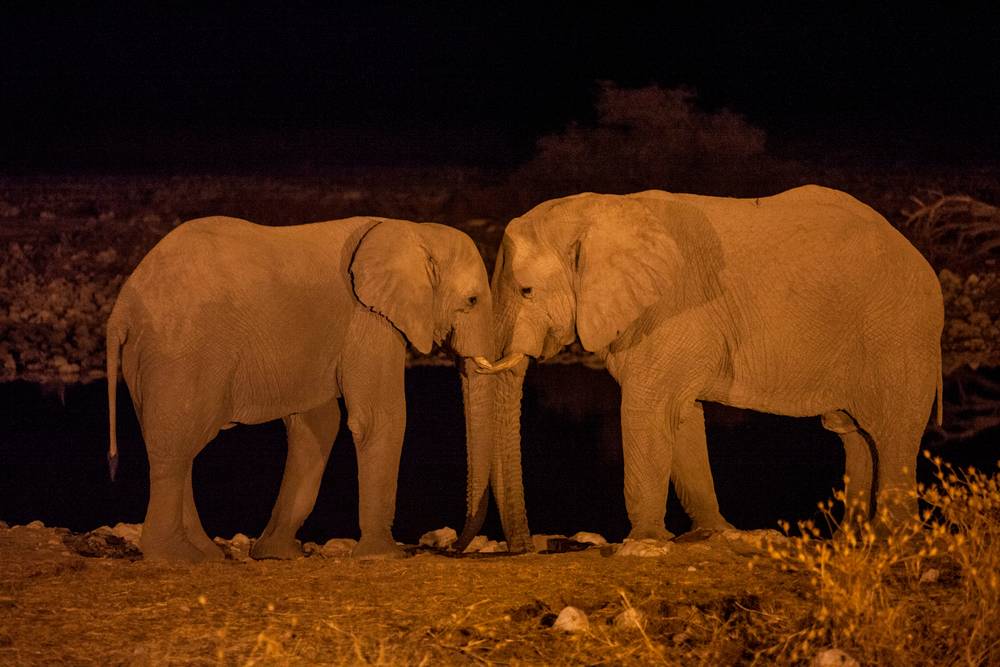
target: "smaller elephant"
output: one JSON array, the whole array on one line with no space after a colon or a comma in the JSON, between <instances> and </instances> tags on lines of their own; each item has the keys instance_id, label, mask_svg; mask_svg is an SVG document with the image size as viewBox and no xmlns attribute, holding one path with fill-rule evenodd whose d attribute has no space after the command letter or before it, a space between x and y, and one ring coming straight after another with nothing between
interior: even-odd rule
<instances>
[{"instance_id":1,"label":"smaller elephant","mask_svg":"<svg viewBox=\"0 0 1000 667\"><path fill-rule=\"evenodd\" d=\"M254 424L281 418L287 430L288 453L280 490L270 520L251 552L255 558L290 558L302 554L294 536L314 506L323 472L340 423L339 397L343 397L358 456L360 537L354 556L401 556L392 536L398 468L405 427L404 369L407 341L424 354L435 344L449 346L458 358L467 418L483 419L491 406L487 388L467 382L478 356L493 357L491 297L483 261L470 237L455 229L438 224L365 217L285 227L268 227L229 217L208 217L184 223L168 234L148 253L122 287L107 324L107 368L110 421L109 461L116 461L116 389L119 366L131 394L149 457L150 496L140 545L146 557L186 562L223 557L201 526L192 489L192 460L221 430L239 423ZM470 435L469 448L484 447L483 462L468 472L469 515L482 514L488 482L491 434Z\"/></svg>"},{"instance_id":2,"label":"smaller elephant","mask_svg":"<svg viewBox=\"0 0 1000 667\"><path fill-rule=\"evenodd\" d=\"M663 522L671 479L695 528L720 529L729 527L719 510L708 458L701 400L787 416L821 416L824 427L839 434L846 452L847 495L867 510L876 500L896 516L915 513L915 460L935 394L940 422L942 294L934 271L916 249L878 213L844 192L808 185L765 198L737 199L649 191L626 195L583 194L544 202L506 226L492 283L499 361L480 368L498 379L494 417L476 428L495 431L492 482L510 549L531 549L521 482L519 421L522 386L529 358L546 359L576 340L601 357L620 385L625 497L632 538L669 538Z\"/></svg>"}]
</instances>

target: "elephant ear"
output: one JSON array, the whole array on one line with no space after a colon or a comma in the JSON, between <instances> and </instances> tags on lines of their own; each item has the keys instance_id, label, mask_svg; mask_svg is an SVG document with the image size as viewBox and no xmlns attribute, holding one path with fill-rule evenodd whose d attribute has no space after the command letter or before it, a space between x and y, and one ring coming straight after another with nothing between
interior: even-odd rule
<instances>
[{"instance_id":1,"label":"elephant ear","mask_svg":"<svg viewBox=\"0 0 1000 667\"><path fill-rule=\"evenodd\" d=\"M417 223L397 220L383 220L375 225L364 235L355 252L350 268L355 294L362 303L389 319L395 327L403 333L414 347L422 353L429 353L433 343L433 292L437 279L436 265L416 229Z\"/></svg>"},{"instance_id":2,"label":"elephant ear","mask_svg":"<svg viewBox=\"0 0 1000 667\"><path fill-rule=\"evenodd\" d=\"M606 347L632 325L648 307L667 297L679 308L691 294L701 291L688 283L701 283L703 270L689 267L696 274L687 276L686 264L703 260L713 265L721 256L717 243L717 237L703 214L690 205L653 199L649 201L622 197L616 206L605 208L586 229L578 246L576 259L577 293L577 332L583 347L592 352ZM717 244L710 257L702 257L705 244L712 246L713 239Z\"/></svg>"}]
</instances>

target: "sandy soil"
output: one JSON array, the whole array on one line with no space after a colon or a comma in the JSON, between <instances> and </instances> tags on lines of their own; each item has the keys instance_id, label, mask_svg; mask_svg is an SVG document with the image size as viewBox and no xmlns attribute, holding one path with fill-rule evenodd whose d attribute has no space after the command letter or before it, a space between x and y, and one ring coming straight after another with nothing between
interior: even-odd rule
<instances>
[{"instance_id":1,"label":"sandy soil","mask_svg":"<svg viewBox=\"0 0 1000 667\"><path fill-rule=\"evenodd\" d=\"M0 664L416 664L515 663L546 664L683 662L687 664L728 664L753 661L755 651L765 649L809 607L803 575L780 571L758 546L760 534L718 535L700 541L668 543L667 554L654 557L612 555L617 545L569 553L456 557L426 552L398 561L361 561L313 556L289 562L238 560L199 565L175 565L142 561L119 540L117 557L85 557L87 539L60 528L16 527L0 530ZM589 619L589 630L573 633L552 628L558 613L569 604L583 610ZM638 609L641 628L620 615L630 607Z\"/></svg>"}]
</instances>

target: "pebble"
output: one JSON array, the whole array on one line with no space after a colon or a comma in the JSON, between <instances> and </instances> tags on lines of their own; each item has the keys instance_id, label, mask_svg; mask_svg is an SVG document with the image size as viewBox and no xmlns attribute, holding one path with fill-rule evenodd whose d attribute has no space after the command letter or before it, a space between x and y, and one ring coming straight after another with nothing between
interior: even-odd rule
<instances>
[{"instance_id":1,"label":"pebble","mask_svg":"<svg viewBox=\"0 0 1000 667\"><path fill-rule=\"evenodd\" d=\"M940 576L940 571L934 568L930 568L923 573L919 579L919 583L923 584L928 583L933 583L937 582Z\"/></svg>"},{"instance_id":2,"label":"pebble","mask_svg":"<svg viewBox=\"0 0 1000 667\"><path fill-rule=\"evenodd\" d=\"M589 620L584 611L572 606L567 606L562 609L558 615L553 625L554 629L566 632L575 633L585 631L589 629Z\"/></svg>"},{"instance_id":3,"label":"pebble","mask_svg":"<svg viewBox=\"0 0 1000 667\"><path fill-rule=\"evenodd\" d=\"M504 541L489 540L486 545L479 549L479 553L492 553L507 552L507 543Z\"/></svg>"},{"instance_id":4,"label":"pebble","mask_svg":"<svg viewBox=\"0 0 1000 667\"><path fill-rule=\"evenodd\" d=\"M666 542L653 539L642 539L634 540L626 539L622 546L618 549L615 555L620 556L657 557L665 555L671 552L674 548L674 544L670 542Z\"/></svg>"},{"instance_id":5,"label":"pebble","mask_svg":"<svg viewBox=\"0 0 1000 667\"><path fill-rule=\"evenodd\" d=\"M455 529L446 526L423 534L418 541L419 545L435 548L446 549L456 542L458 537Z\"/></svg>"},{"instance_id":6,"label":"pebble","mask_svg":"<svg viewBox=\"0 0 1000 667\"><path fill-rule=\"evenodd\" d=\"M45 524L40 520L35 520L25 525L27 528L34 529L45 529Z\"/></svg>"},{"instance_id":7,"label":"pebble","mask_svg":"<svg viewBox=\"0 0 1000 667\"><path fill-rule=\"evenodd\" d=\"M639 610L633 607L629 607L617 615L615 617L613 622L616 627L623 629L641 629L645 627L646 623L645 615Z\"/></svg>"},{"instance_id":8,"label":"pebble","mask_svg":"<svg viewBox=\"0 0 1000 667\"><path fill-rule=\"evenodd\" d=\"M835 648L823 650L816 654L810 663L810 667L860 667L859 662L842 650Z\"/></svg>"},{"instance_id":9,"label":"pebble","mask_svg":"<svg viewBox=\"0 0 1000 667\"><path fill-rule=\"evenodd\" d=\"M607 540L601 535L596 533L582 531L573 535L570 539L579 542L592 544L598 546L602 546L607 544Z\"/></svg>"},{"instance_id":10,"label":"pebble","mask_svg":"<svg viewBox=\"0 0 1000 667\"><path fill-rule=\"evenodd\" d=\"M489 542L488 538L484 535L478 535L473 538L463 552L464 553L473 553L478 552L486 546Z\"/></svg>"},{"instance_id":11,"label":"pebble","mask_svg":"<svg viewBox=\"0 0 1000 667\"><path fill-rule=\"evenodd\" d=\"M331 557L349 557L352 551L357 544L356 540L349 538L334 538L327 541L321 548L321 552L324 556Z\"/></svg>"}]
</instances>

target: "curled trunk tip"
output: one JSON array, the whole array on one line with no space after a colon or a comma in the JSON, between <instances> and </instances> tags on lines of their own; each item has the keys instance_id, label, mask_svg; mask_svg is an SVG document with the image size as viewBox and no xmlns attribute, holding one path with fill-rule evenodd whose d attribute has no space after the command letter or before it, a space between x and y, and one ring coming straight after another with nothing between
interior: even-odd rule
<instances>
[{"instance_id":1,"label":"curled trunk tip","mask_svg":"<svg viewBox=\"0 0 1000 667\"><path fill-rule=\"evenodd\" d=\"M452 548L460 553L463 552L480 531L484 523L488 507L488 489L484 489L473 515L467 516L463 530L457 541L453 544Z\"/></svg>"}]
</instances>

